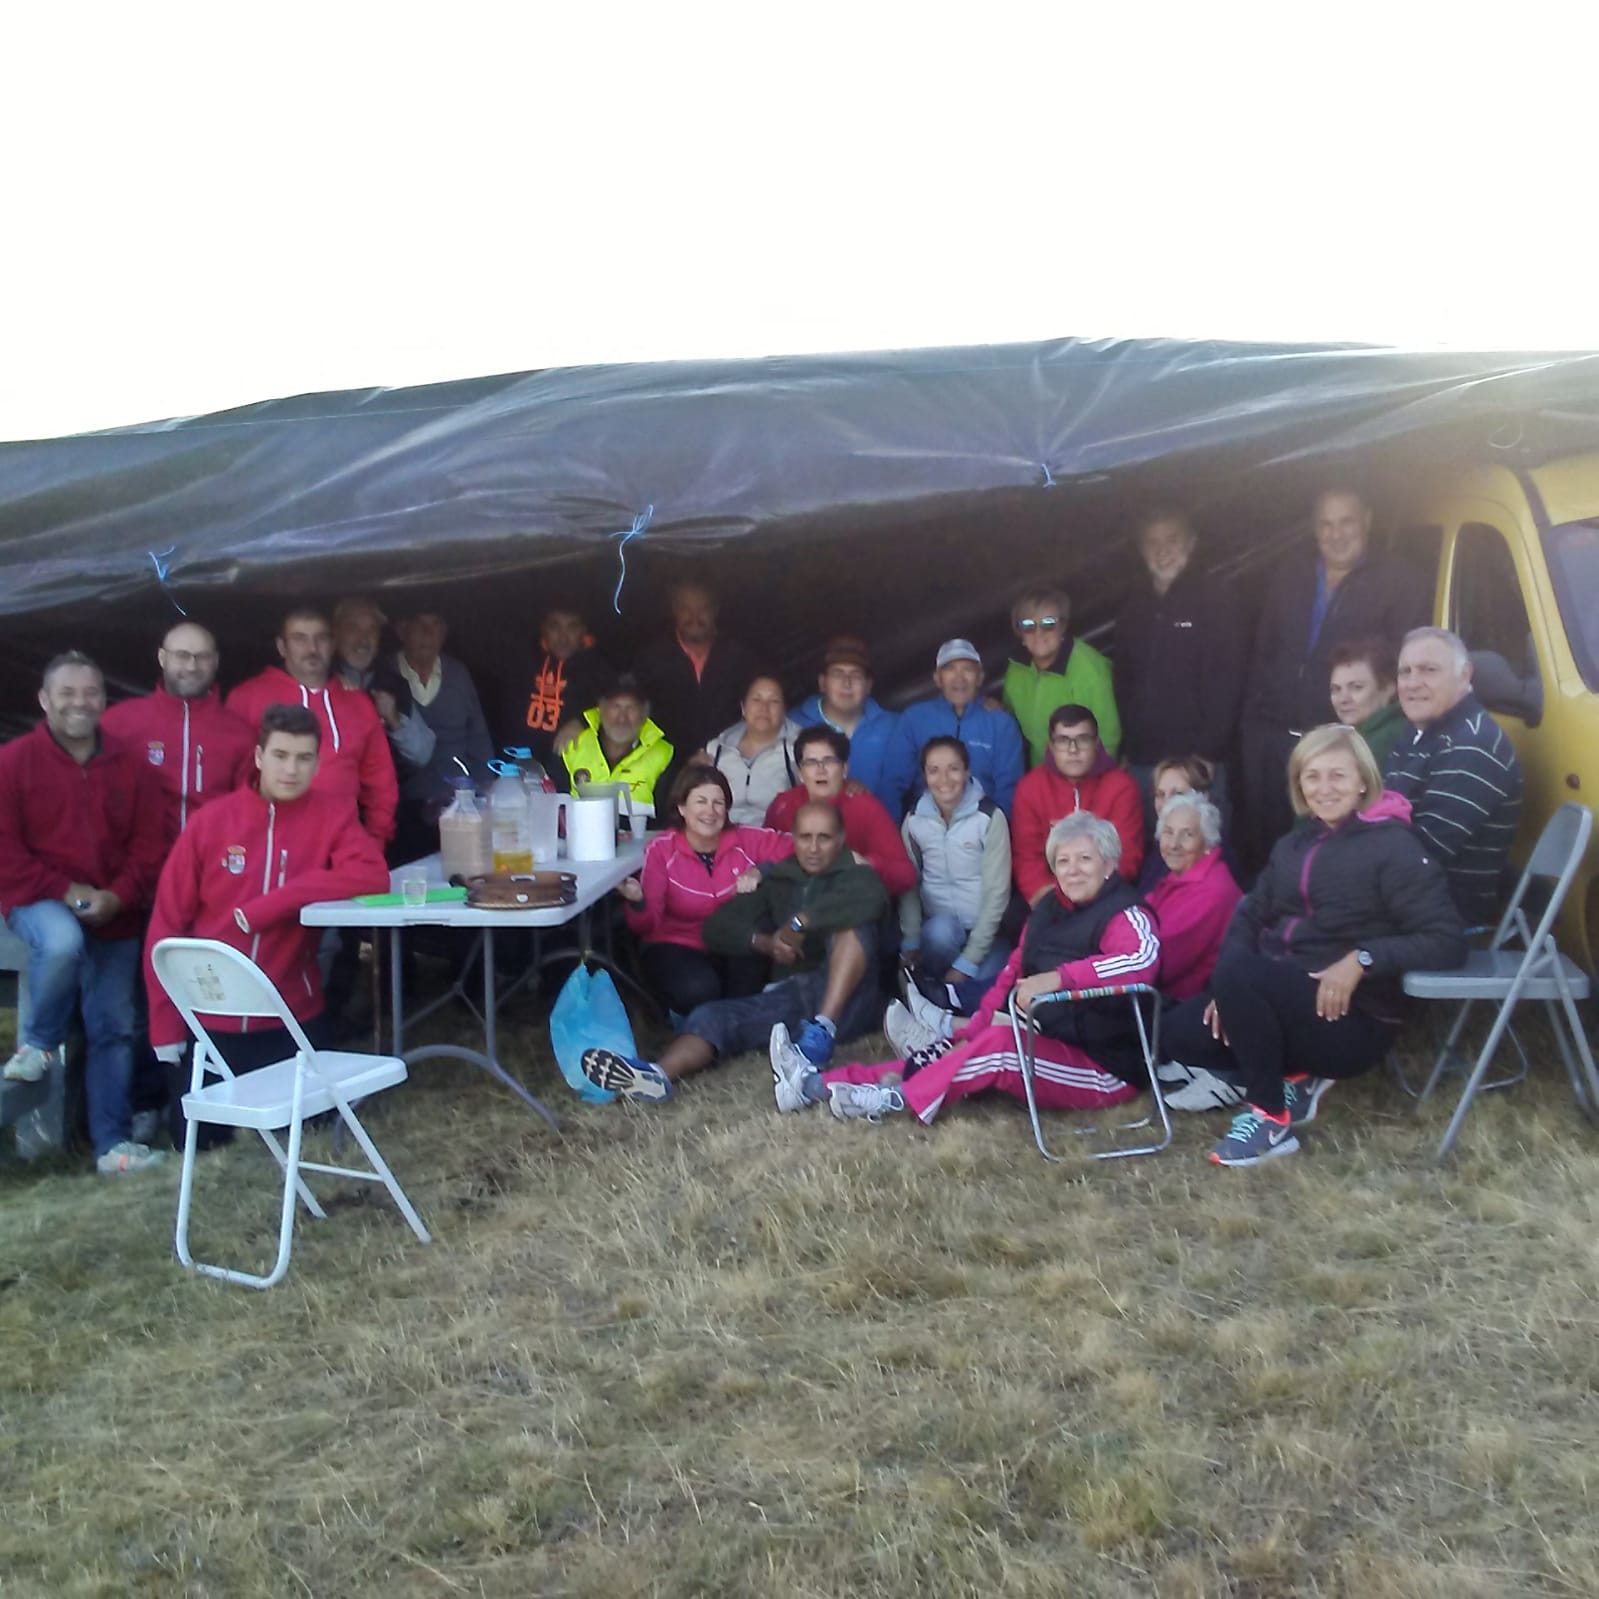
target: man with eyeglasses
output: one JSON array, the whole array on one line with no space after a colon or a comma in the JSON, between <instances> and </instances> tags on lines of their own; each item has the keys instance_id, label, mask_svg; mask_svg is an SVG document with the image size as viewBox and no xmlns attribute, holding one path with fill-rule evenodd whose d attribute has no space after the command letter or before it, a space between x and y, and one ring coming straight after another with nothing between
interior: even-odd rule
<instances>
[{"instance_id":1,"label":"man with eyeglasses","mask_svg":"<svg viewBox=\"0 0 1599 1599\"><path fill-rule=\"evenodd\" d=\"M891 897L907 893L916 887L916 873L898 828L881 802L862 785L850 780L852 746L846 735L823 723L805 727L795 741L795 757L802 782L775 797L766 814L763 825L775 831L789 833L801 806L813 802L829 804L838 811L843 821L846 846L860 863L871 865Z\"/></svg>"},{"instance_id":2,"label":"man with eyeglasses","mask_svg":"<svg viewBox=\"0 0 1599 1599\"><path fill-rule=\"evenodd\" d=\"M1011 620L1017 647L1006 667L1001 701L1016 719L1028 744L1031 766L1043 762L1048 752L1048 723L1051 713L1063 703L1089 706L1097 719L1102 743L1113 757L1120 748L1121 730L1109 661L1100 651L1070 632L1070 600L1061 588L1023 592L1012 605Z\"/></svg>"},{"instance_id":3,"label":"man with eyeglasses","mask_svg":"<svg viewBox=\"0 0 1599 1599\"><path fill-rule=\"evenodd\" d=\"M968 749L972 772L986 793L1008 817L1026 761L1022 735L1010 712L985 705L981 697L984 675L980 654L968 639L947 639L938 649L933 677L940 697L910 705L901 714L891 745L885 780L894 797L891 813L902 817L908 803L913 805L923 789L921 755L928 740L939 735L959 737Z\"/></svg>"},{"instance_id":4,"label":"man with eyeglasses","mask_svg":"<svg viewBox=\"0 0 1599 1599\"><path fill-rule=\"evenodd\" d=\"M889 750L899 719L897 714L884 708L872 697L873 677L869 652L863 641L850 635L831 638L824 649L818 681L819 692L803 702L794 714L802 728L822 723L846 736L849 742L850 777L870 790L891 814L898 813L900 798L886 778Z\"/></svg>"},{"instance_id":5,"label":"man with eyeglasses","mask_svg":"<svg viewBox=\"0 0 1599 1599\"><path fill-rule=\"evenodd\" d=\"M1154 830L1153 771L1166 758L1198 754L1210 763L1216 775L1208 794L1227 820L1225 767L1237 721L1248 639L1238 620L1236 597L1194 566L1197 532L1184 512L1164 508L1151 510L1136 524L1135 543L1143 571L1132 582L1114 628L1114 675L1116 692L1124 721L1123 754L1146 802L1146 825Z\"/></svg>"},{"instance_id":6,"label":"man with eyeglasses","mask_svg":"<svg viewBox=\"0 0 1599 1599\"><path fill-rule=\"evenodd\" d=\"M224 708L217 685L220 657L215 637L202 625L184 620L167 630L157 654L162 677L152 693L123 701L107 709L100 724L103 731L143 758L154 773L163 797L163 824L169 848L201 807L237 788L252 768L254 735L248 724Z\"/></svg>"},{"instance_id":7,"label":"man with eyeglasses","mask_svg":"<svg viewBox=\"0 0 1599 1599\"><path fill-rule=\"evenodd\" d=\"M1087 811L1115 825L1122 847L1118 870L1128 882L1137 882L1144 852L1142 804L1137 785L1102 746L1095 714L1080 703L1056 707L1048 721L1048 758L1024 777L1017 789L1011 829L1013 872L1018 889L1031 907L1046 897L1056 882L1045 857L1045 845L1054 823L1077 811Z\"/></svg>"}]
</instances>

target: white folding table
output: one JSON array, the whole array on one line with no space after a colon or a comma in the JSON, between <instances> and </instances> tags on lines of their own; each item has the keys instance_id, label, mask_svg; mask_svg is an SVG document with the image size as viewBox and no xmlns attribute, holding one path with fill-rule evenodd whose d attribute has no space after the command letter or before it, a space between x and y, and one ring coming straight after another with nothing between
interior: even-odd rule
<instances>
[{"instance_id":1,"label":"white folding table","mask_svg":"<svg viewBox=\"0 0 1599 1599\"><path fill-rule=\"evenodd\" d=\"M402 904L370 906L353 899L317 902L303 908L301 924L316 927L358 927L388 930L391 974L392 1051L412 1063L437 1058L461 1059L484 1069L520 1097L558 1132L555 1116L501 1065L497 1057L497 1007L541 968L538 958L503 992L498 992L494 948L495 930L502 928L538 930L564 926L576 920L580 954L597 959L591 949L592 906L643 865L644 842L621 843L613 860L594 862L559 860L555 868L576 878L577 896L572 904L532 911L475 909L458 900L410 907ZM406 927L466 928L479 936L475 955L483 969L483 995L481 1012L464 986L474 958L470 956L451 989L407 1017L403 1008L401 934ZM473 1010L483 1028L484 1046L481 1051L454 1044L435 1044L408 1052L404 1048L405 1029L456 997ZM425 877L429 890L446 886L437 854L391 871L391 890L399 894L403 878Z\"/></svg>"}]
</instances>

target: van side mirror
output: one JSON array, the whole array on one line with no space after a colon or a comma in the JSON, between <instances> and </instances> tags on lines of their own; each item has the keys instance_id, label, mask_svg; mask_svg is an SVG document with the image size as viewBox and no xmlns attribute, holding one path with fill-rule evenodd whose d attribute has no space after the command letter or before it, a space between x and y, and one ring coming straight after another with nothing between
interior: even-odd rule
<instances>
[{"instance_id":1,"label":"van side mirror","mask_svg":"<svg viewBox=\"0 0 1599 1599\"><path fill-rule=\"evenodd\" d=\"M1524 722L1529 728L1538 726L1542 718L1543 692L1536 660L1529 641L1525 672L1520 672L1500 653L1487 650L1470 651L1473 674L1472 687L1477 697L1490 712L1513 717Z\"/></svg>"}]
</instances>

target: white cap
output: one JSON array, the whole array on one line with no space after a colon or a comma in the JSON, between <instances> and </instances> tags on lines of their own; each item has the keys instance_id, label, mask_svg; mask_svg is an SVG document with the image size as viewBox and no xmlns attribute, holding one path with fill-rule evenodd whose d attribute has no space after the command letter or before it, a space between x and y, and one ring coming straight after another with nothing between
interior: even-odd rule
<instances>
[{"instance_id":1,"label":"white cap","mask_svg":"<svg viewBox=\"0 0 1599 1599\"><path fill-rule=\"evenodd\" d=\"M968 640L961 638L954 638L943 643L937 653L936 668L941 668L955 660L970 660L981 665L981 657L975 646Z\"/></svg>"}]
</instances>

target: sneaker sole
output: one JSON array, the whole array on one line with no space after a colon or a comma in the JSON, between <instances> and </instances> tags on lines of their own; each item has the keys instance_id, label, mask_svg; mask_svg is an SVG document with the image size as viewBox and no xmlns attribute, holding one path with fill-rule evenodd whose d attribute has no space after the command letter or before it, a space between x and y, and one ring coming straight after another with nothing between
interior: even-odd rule
<instances>
[{"instance_id":1,"label":"sneaker sole","mask_svg":"<svg viewBox=\"0 0 1599 1599\"><path fill-rule=\"evenodd\" d=\"M626 1098L660 1103L671 1095L671 1084L639 1072L631 1063L609 1050L584 1051L580 1064L586 1078L600 1088Z\"/></svg>"},{"instance_id":2,"label":"sneaker sole","mask_svg":"<svg viewBox=\"0 0 1599 1599\"><path fill-rule=\"evenodd\" d=\"M1233 1168L1250 1167L1280 1156L1290 1155L1298 1152L1300 1148L1297 1138L1290 1135L1262 1153L1245 1157L1226 1157L1213 1150L1208 1157L1213 1164Z\"/></svg>"}]
</instances>

